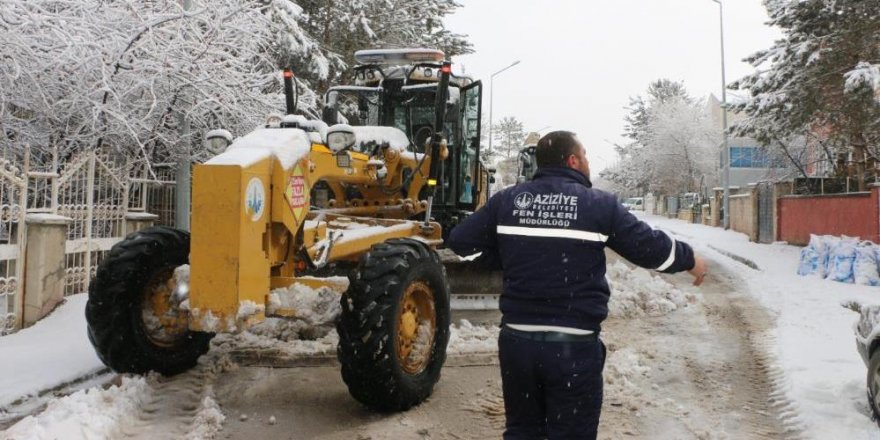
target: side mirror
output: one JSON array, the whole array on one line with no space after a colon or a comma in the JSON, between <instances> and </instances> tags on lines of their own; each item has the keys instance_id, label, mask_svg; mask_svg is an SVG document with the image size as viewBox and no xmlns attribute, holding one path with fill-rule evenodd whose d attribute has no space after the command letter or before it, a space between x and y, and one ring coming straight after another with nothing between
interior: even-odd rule
<instances>
[{"instance_id":1,"label":"side mirror","mask_svg":"<svg viewBox=\"0 0 880 440\"><path fill-rule=\"evenodd\" d=\"M327 124L331 126L338 124L338 111L334 108L325 106L322 110L322 120Z\"/></svg>"}]
</instances>

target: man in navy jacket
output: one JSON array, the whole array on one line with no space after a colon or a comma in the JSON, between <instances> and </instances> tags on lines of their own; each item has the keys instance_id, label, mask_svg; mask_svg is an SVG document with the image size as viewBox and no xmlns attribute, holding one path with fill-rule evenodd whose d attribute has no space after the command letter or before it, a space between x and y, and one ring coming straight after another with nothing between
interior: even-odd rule
<instances>
[{"instance_id":1,"label":"man in navy jacket","mask_svg":"<svg viewBox=\"0 0 880 440\"><path fill-rule=\"evenodd\" d=\"M599 338L602 322L607 316L610 291L605 278L606 264L604 250L606 246L636 265L666 273L689 271L699 286L707 272L705 264L688 245L652 228L632 215L611 194L591 188L586 151L573 132L557 131L545 135L538 143L536 154L538 169L533 181L507 188L491 198L486 205L452 230L447 244L458 254L465 256L481 253L477 263L504 271L504 289L501 296L502 328L499 340L499 354L506 414L505 439L560 439L596 437L602 401L605 348Z\"/></svg>"}]
</instances>

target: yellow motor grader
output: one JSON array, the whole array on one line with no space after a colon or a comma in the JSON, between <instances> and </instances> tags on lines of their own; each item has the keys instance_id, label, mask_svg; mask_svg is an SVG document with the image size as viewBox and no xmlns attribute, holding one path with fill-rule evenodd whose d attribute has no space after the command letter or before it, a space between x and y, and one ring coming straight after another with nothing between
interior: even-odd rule
<instances>
[{"instance_id":1,"label":"yellow motor grader","mask_svg":"<svg viewBox=\"0 0 880 440\"><path fill-rule=\"evenodd\" d=\"M416 49L358 51L354 85L330 88L325 97L323 120L310 120L295 113L293 74L284 72L288 116L269 117L266 126L239 138L208 162L194 166L191 233L160 226L133 233L113 248L101 264L91 285L87 307L88 335L102 361L116 371L142 373L152 370L171 375L192 369L216 332L238 332L263 321L267 316L293 318L303 313L284 299L285 290L298 282L314 289L327 287L341 292L341 314L336 323L342 376L354 398L372 408L385 411L405 410L429 397L445 360L450 321L450 287L446 271L435 249L443 243L444 231L486 202L491 175L479 162L481 83L451 74L451 65L439 50ZM349 280L347 290L336 276L346 270Z\"/></svg>"}]
</instances>

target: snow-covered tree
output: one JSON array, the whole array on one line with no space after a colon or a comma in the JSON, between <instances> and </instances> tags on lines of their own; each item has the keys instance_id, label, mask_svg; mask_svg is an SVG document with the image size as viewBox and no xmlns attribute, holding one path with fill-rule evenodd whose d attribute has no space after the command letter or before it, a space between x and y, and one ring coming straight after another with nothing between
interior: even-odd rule
<instances>
[{"instance_id":1,"label":"snow-covered tree","mask_svg":"<svg viewBox=\"0 0 880 440\"><path fill-rule=\"evenodd\" d=\"M460 6L453 0L295 0L305 11L300 17L303 28L319 42L321 54L330 62L323 66L326 70L325 75L315 83L318 90L323 92L327 87L344 80L347 69L355 63L354 52L360 49L379 48L426 47L443 50L448 57L472 52L472 47L465 36L449 32L443 24L443 18ZM313 61L294 57L282 57L282 63L296 65Z\"/></svg>"},{"instance_id":2,"label":"snow-covered tree","mask_svg":"<svg viewBox=\"0 0 880 440\"><path fill-rule=\"evenodd\" d=\"M153 161L175 160L180 152L192 150L197 158L205 155L200 139L207 130L224 127L241 136L263 121L268 113L284 111L279 67L294 67L299 81L299 111L316 116L320 90L339 79L340 73L349 66L355 49L377 45L427 45L444 48L450 56L470 49L465 39L444 29L441 18L459 6L452 0L369 0L191 0L187 11L180 0L77 0L0 0L0 142L5 152L15 145L31 144L33 148L58 147L63 157L80 148L110 147L127 156Z\"/></svg>"},{"instance_id":3,"label":"snow-covered tree","mask_svg":"<svg viewBox=\"0 0 880 440\"><path fill-rule=\"evenodd\" d=\"M650 191L671 194L698 190L701 181L705 183L715 180L717 172L715 161L718 152L717 143L721 133L714 129L706 110L688 94L682 83L661 79L649 85L647 96L630 99L629 113L625 118L625 136L631 141L623 145L615 145L620 159L617 164L602 171L600 177L618 186L641 194Z\"/></svg>"},{"instance_id":4,"label":"snow-covered tree","mask_svg":"<svg viewBox=\"0 0 880 440\"><path fill-rule=\"evenodd\" d=\"M504 158L509 158L516 155L520 148L522 148L526 133L524 132L522 122L513 117L505 117L493 127L493 146L496 150L504 155Z\"/></svg>"},{"instance_id":5,"label":"snow-covered tree","mask_svg":"<svg viewBox=\"0 0 880 440\"><path fill-rule=\"evenodd\" d=\"M28 143L36 147L56 146L64 156L77 149L107 146L132 157L148 160L173 159L181 151L192 148L197 156L201 151L201 137L208 129L224 127L239 135L251 130L271 112L283 110L279 73L270 53L281 47L293 55L314 57L316 78L325 73L319 66L329 63L316 48L318 44L299 27L300 8L286 0L193 0L189 11L173 1L125 0L110 1L6 0L0 3L0 101L0 132L4 133L3 146ZM299 104L304 111L311 111L317 103L306 84ZM182 138L181 121L189 122L191 138Z\"/></svg>"},{"instance_id":6,"label":"snow-covered tree","mask_svg":"<svg viewBox=\"0 0 880 440\"><path fill-rule=\"evenodd\" d=\"M377 0L377 7L372 17L374 29L381 43L390 47L406 47L417 46L437 48L444 51L447 58L472 52L473 48L465 35L457 34L446 29L443 19L461 6L456 0Z\"/></svg>"},{"instance_id":7,"label":"snow-covered tree","mask_svg":"<svg viewBox=\"0 0 880 440\"><path fill-rule=\"evenodd\" d=\"M720 134L714 129L703 106L694 103L683 97L675 97L659 103L650 110L647 144L640 159L643 166L651 171L650 189L668 194L673 194L678 191L692 192L700 190L700 182L714 181L717 173L716 160L718 156L717 140Z\"/></svg>"},{"instance_id":8,"label":"snow-covered tree","mask_svg":"<svg viewBox=\"0 0 880 440\"><path fill-rule=\"evenodd\" d=\"M876 1L856 0L764 0L772 24L781 28L784 36L768 49L761 51L746 59L757 68L756 72L735 83L731 87L749 92L750 99L732 107L748 116L746 120L735 125L732 130L736 134L752 137L765 144L777 147L792 144L792 140L814 137L813 142L832 164L836 164L838 155L851 156L856 168L848 174L856 176L863 190L866 171L866 158L880 159L880 6Z\"/></svg>"}]
</instances>

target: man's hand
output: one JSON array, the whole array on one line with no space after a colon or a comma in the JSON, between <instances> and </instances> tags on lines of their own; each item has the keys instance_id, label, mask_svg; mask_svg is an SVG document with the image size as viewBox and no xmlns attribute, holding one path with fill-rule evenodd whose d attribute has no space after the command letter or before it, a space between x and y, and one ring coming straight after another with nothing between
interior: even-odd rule
<instances>
[{"instance_id":1,"label":"man's hand","mask_svg":"<svg viewBox=\"0 0 880 440\"><path fill-rule=\"evenodd\" d=\"M695 264L693 268L689 272L694 278L693 286L700 286L704 280L705 276L709 273L706 265L703 259L696 255L694 255Z\"/></svg>"}]
</instances>

